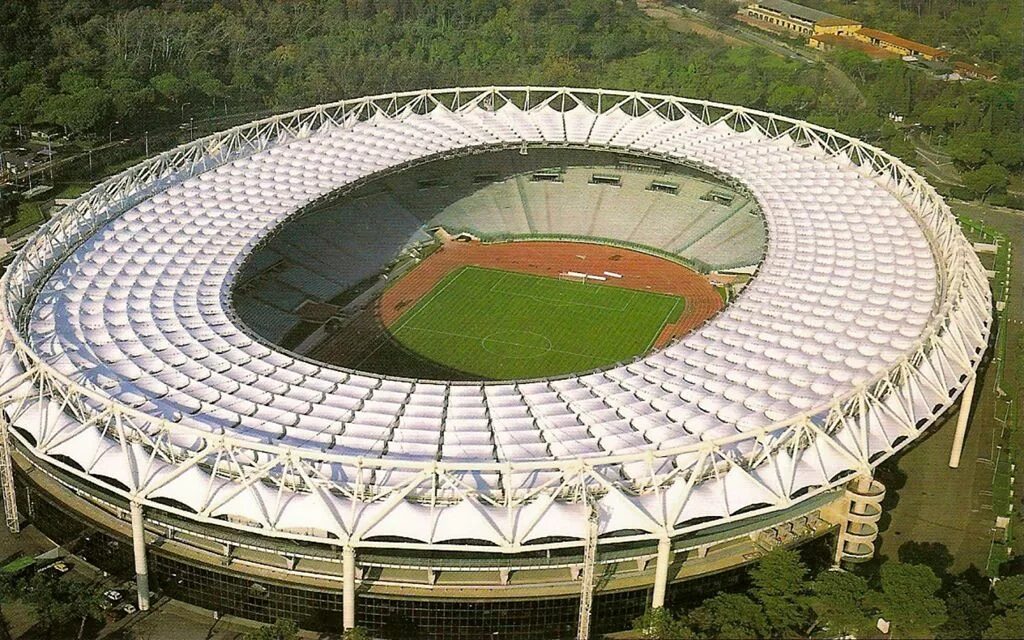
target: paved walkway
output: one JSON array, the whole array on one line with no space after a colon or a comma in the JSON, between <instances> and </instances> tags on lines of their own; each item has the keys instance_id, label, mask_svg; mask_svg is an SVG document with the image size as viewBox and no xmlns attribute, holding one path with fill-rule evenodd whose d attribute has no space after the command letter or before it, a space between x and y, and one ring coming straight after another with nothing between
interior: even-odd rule
<instances>
[{"instance_id":1,"label":"paved walkway","mask_svg":"<svg viewBox=\"0 0 1024 640\"><path fill-rule=\"evenodd\" d=\"M943 544L952 556L951 571L955 572L973 565L984 571L988 560L995 521L991 494L997 438L1001 425L996 421L1004 417L995 415L995 367L993 363L983 374L979 392L976 396L959 469L949 469L948 459L958 414L948 414L944 424L933 428L933 433L898 459L898 468L906 477L903 487L889 487L897 502L883 517L878 553L896 559L899 547L906 542ZM978 205L953 203L955 208L1009 235L1015 251L1011 265L1008 340L1006 371L1009 381L1021 365L1020 352L1014 348L1024 337L1024 326L1014 320L1024 319L1024 260L1017 259L1017 255L1024 246L1024 213ZM1023 392L1018 379L1017 398Z\"/></svg>"},{"instance_id":2,"label":"paved walkway","mask_svg":"<svg viewBox=\"0 0 1024 640\"><path fill-rule=\"evenodd\" d=\"M123 630L129 630L133 637L148 640L239 640L245 633L257 627L255 623L230 617L216 620L210 611L162 598L148 613L138 613L109 624L99 632L98 638L115 638ZM34 527L29 524L18 534L13 534L0 525L0 559L18 555L36 556L54 548L54 544ZM32 630L37 620L31 608L19 601L2 605L10 639L34 640L37 636ZM106 575L79 559L72 557L70 562L73 571L62 579L74 579L86 582L100 581L106 587L120 586L120 581ZM303 633L301 638L318 638L316 634ZM0 638L6 637L0 629Z\"/></svg>"}]
</instances>

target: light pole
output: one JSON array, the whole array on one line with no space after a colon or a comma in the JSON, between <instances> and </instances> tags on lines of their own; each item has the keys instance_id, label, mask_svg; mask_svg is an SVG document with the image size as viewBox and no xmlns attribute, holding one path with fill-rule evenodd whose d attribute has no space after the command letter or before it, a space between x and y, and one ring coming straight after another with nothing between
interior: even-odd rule
<instances>
[{"instance_id":1,"label":"light pole","mask_svg":"<svg viewBox=\"0 0 1024 640\"><path fill-rule=\"evenodd\" d=\"M147 157L149 156L148 137L148 131L147 129L144 133L145 155Z\"/></svg>"},{"instance_id":2,"label":"light pole","mask_svg":"<svg viewBox=\"0 0 1024 640\"><path fill-rule=\"evenodd\" d=\"M186 102L181 105L180 112L180 117L181 123L179 126L179 130L184 129L184 115L183 115L185 107L191 105L191 102ZM190 115L189 127L190 133L190 141L192 137L191 128L191 123L192 119Z\"/></svg>"}]
</instances>

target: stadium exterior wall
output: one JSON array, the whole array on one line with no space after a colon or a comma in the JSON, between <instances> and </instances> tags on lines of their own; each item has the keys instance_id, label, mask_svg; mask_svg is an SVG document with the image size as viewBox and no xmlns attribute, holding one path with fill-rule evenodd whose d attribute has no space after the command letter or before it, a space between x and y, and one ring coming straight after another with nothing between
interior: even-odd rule
<instances>
[{"instance_id":1,"label":"stadium exterior wall","mask_svg":"<svg viewBox=\"0 0 1024 640\"><path fill-rule=\"evenodd\" d=\"M505 556L457 558L393 557L377 553L359 557L363 581L358 591L357 625L385 637L418 637L436 639L476 638L494 633L523 640L547 640L576 637L581 557L578 553L548 558L535 554L518 562ZM208 610L211 615L231 615L265 623L289 618L310 631L336 632L342 627L343 601L339 548L269 543L256 537L242 537L155 514L146 520L151 586L155 593ZM58 470L15 453L18 506L22 517L59 545L108 573L128 580L133 575L132 532L128 505L112 495L99 495ZM774 519L675 543L666 605L711 593L743 579L738 571L773 548L798 546L835 533L838 519L847 501L840 490ZM621 631L650 605L655 569L656 546L640 545L600 555L601 590L595 595L592 634ZM502 580L503 571L515 576L515 585Z\"/></svg>"}]
</instances>

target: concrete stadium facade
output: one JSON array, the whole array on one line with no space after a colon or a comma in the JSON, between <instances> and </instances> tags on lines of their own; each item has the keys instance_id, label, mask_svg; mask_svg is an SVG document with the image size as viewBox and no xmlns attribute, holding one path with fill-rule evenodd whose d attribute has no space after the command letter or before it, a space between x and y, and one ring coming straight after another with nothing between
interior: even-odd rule
<instances>
[{"instance_id":1,"label":"concrete stadium facade","mask_svg":"<svg viewBox=\"0 0 1024 640\"><path fill-rule=\"evenodd\" d=\"M884 489L872 477L874 467L914 441L962 396L957 437L962 442L975 376L990 336L991 297L983 269L940 196L905 164L870 145L807 123L742 107L650 94L586 89L487 87L411 92L344 101L276 116L201 139L141 163L95 187L43 227L23 249L2 279L0 378L2 476L8 527L37 511L59 538L62 513L109 541L133 541L123 562L138 575L140 605L148 607L150 566L160 591L226 612L264 619L291 616L310 626L381 629L395 610L427 635L477 634L492 628L512 637L586 636L615 624L600 615L665 605L671 583L745 564L769 549L837 531L836 561L870 558ZM329 367L286 352L250 334L230 309L230 288L236 271L261 240L298 212L353 185L441 157L539 147L597 149L691 165L732 180L758 201L770 240L751 285L724 311L668 347L610 368L556 379L463 383L395 378ZM414 431L440 434L433 448L398 446ZM213 606L215 590L245 595Z\"/></svg>"}]
</instances>

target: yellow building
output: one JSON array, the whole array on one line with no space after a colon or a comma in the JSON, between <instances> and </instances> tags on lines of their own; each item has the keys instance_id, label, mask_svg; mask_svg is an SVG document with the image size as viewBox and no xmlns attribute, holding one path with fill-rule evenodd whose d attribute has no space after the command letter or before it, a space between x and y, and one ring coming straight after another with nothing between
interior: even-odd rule
<instances>
[{"instance_id":1,"label":"yellow building","mask_svg":"<svg viewBox=\"0 0 1024 640\"><path fill-rule=\"evenodd\" d=\"M754 23L759 22L772 29L783 29L809 36L817 31L819 27L832 34L846 33L850 30L862 26L856 21L785 0L759 0L744 8L743 13Z\"/></svg>"},{"instance_id":2,"label":"yellow building","mask_svg":"<svg viewBox=\"0 0 1024 640\"><path fill-rule=\"evenodd\" d=\"M861 28L850 33L852 37L877 47L901 56L913 56L927 60L944 59L948 57L948 52L883 31L869 28Z\"/></svg>"},{"instance_id":3,"label":"yellow building","mask_svg":"<svg viewBox=\"0 0 1024 640\"><path fill-rule=\"evenodd\" d=\"M808 46L823 51L830 51L837 48L859 51L874 59L891 59L900 57L895 53L850 36L850 34L817 33L809 37Z\"/></svg>"},{"instance_id":4,"label":"yellow building","mask_svg":"<svg viewBox=\"0 0 1024 640\"><path fill-rule=\"evenodd\" d=\"M814 33L840 36L849 34L862 28L862 24L853 20L840 17L835 17L817 21L814 26Z\"/></svg>"}]
</instances>

